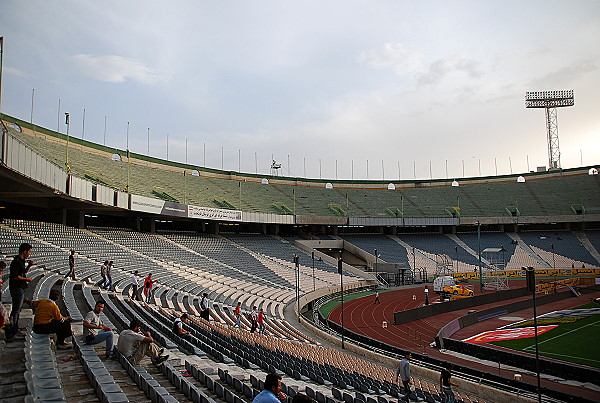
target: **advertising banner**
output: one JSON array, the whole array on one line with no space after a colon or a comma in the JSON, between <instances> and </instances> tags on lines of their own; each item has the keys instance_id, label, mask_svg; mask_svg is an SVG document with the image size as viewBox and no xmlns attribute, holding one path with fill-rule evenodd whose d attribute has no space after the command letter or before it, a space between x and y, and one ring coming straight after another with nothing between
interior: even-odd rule
<instances>
[{"instance_id":1,"label":"advertising banner","mask_svg":"<svg viewBox=\"0 0 600 403\"><path fill-rule=\"evenodd\" d=\"M484 332L463 340L465 342L476 344L482 344L496 341L526 338L535 337L534 327L524 327L526 328L508 329L503 329ZM558 327L558 325L551 325L547 326L538 326L538 336L554 328Z\"/></svg>"},{"instance_id":2,"label":"advertising banner","mask_svg":"<svg viewBox=\"0 0 600 403\"><path fill-rule=\"evenodd\" d=\"M131 210L146 212L148 213L161 214L165 201L160 200L132 194L131 197Z\"/></svg>"},{"instance_id":3,"label":"advertising banner","mask_svg":"<svg viewBox=\"0 0 600 403\"><path fill-rule=\"evenodd\" d=\"M166 215L184 217L188 217L188 206L183 204L167 201L165 201L162 210L161 214Z\"/></svg>"},{"instance_id":4,"label":"advertising banner","mask_svg":"<svg viewBox=\"0 0 600 403\"><path fill-rule=\"evenodd\" d=\"M228 221L242 221L242 212L235 210L220 209L207 207L203 207L188 205L188 218L203 219L217 220Z\"/></svg>"}]
</instances>

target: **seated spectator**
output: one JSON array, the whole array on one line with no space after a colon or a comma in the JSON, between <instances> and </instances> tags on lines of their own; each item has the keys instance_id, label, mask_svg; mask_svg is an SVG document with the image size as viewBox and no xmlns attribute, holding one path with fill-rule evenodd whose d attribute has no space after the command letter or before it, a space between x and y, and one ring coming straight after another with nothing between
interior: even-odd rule
<instances>
[{"instance_id":1,"label":"seated spectator","mask_svg":"<svg viewBox=\"0 0 600 403\"><path fill-rule=\"evenodd\" d=\"M253 400L252 403L279 403L286 402L287 397L281 390L281 376L274 373L269 373L266 377L264 384L264 390L259 393Z\"/></svg>"},{"instance_id":2,"label":"seated spectator","mask_svg":"<svg viewBox=\"0 0 600 403\"><path fill-rule=\"evenodd\" d=\"M60 290L54 289L50 291L49 299L42 299L34 301L25 300L25 302L31 305L35 310L33 329L34 332L40 334L51 334L56 333L58 349L67 349L73 346L69 343L64 342L66 338L72 336L71 325L72 318L68 316L64 317L61 314L56 302L60 297Z\"/></svg>"},{"instance_id":3,"label":"seated spectator","mask_svg":"<svg viewBox=\"0 0 600 403\"><path fill-rule=\"evenodd\" d=\"M180 337L186 340L191 341L191 333L183 328L183 323L187 323L188 319L188 315L185 313L180 317L176 318L174 321L173 328L173 332Z\"/></svg>"},{"instance_id":4,"label":"seated spectator","mask_svg":"<svg viewBox=\"0 0 600 403\"><path fill-rule=\"evenodd\" d=\"M154 364L158 366L169 358L169 355L163 355L164 349L160 348L155 344L153 339L147 330L143 335L141 332L142 323L137 319L133 319L130 324L129 328L120 333L117 348L133 365L137 365L140 363L144 356L149 356Z\"/></svg>"},{"instance_id":5,"label":"seated spectator","mask_svg":"<svg viewBox=\"0 0 600 403\"><path fill-rule=\"evenodd\" d=\"M106 358L109 359L114 358L113 351L114 346L113 341L113 329L103 324L99 316L103 311L105 306L104 302L99 300L95 303L95 308L86 314L83 324L83 335L85 344L93 345L98 344L104 341L106 342Z\"/></svg>"}]
</instances>

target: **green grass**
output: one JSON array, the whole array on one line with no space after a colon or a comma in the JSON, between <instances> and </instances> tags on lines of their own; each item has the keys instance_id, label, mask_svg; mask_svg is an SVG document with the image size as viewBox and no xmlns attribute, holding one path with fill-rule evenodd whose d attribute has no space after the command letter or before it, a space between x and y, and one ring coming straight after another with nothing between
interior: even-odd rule
<instances>
[{"instance_id":1,"label":"green grass","mask_svg":"<svg viewBox=\"0 0 600 403\"><path fill-rule=\"evenodd\" d=\"M321 315L325 318L329 318L328 317L331 311L341 304L341 300L338 292L338 296L325 304L321 306L320 311ZM359 298L369 295L373 295L374 297L375 291L365 291L363 292L355 293L348 295L344 295L344 302L346 302ZM390 290L383 290L379 292L381 294L385 292L392 291Z\"/></svg>"},{"instance_id":2,"label":"green grass","mask_svg":"<svg viewBox=\"0 0 600 403\"><path fill-rule=\"evenodd\" d=\"M600 345L597 340L600 332L600 315L589 316L571 323L562 323L558 327L538 336L539 344L539 355L545 357L552 358L593 367L600 368ZM515 350L531 353L535 353L535 338L524 338L520 339L493 342L492 344ZM577 308L597 308L598 304L587 304Z\"/></svg>"}]
</instances>

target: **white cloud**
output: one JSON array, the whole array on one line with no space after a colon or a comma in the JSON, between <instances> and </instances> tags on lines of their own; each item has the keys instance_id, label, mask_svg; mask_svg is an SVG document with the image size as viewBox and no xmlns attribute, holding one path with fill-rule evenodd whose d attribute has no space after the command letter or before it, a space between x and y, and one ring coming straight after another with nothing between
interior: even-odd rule
<instances>
[{"instance_id":1,"label":"white cloud","mask_svg":"<svg viewBox=\"0 0 600 403\"><path fill-rule=\"evenodd\" d=\"M428 70L424 73L419 75L418 82L421 85L435 85L441 82L449 75L456 73L463 73L467 78L472 79L481 77L483 73L480 70L479 65L476 61L468 59L442 59L431 63Z\"/></svg>"},{"instance_id":2,"label":"white cloud","mask_svg":"<svg viewBox=\"0 0 600 403\"><path fill-rule=\"evenodd\" d=\"M4 70L5 73L19 77L23 78L27 78L31 76L29 74L18 69L13 67L5 67Z\"/></svg>"},{"instance_id":3,"label":"white cloud","mask_svg":"<svg viewBox=\"0 0 600 403\"><path fill-rule=\"evenodd\" d=\"M380 46L360 53L357 59L360 64L365 64L370 67L376 69L382 69L393 68L398 74L413 72L419 68L421 64L421 55L408 49L404 44L388 42Z\"/></svg>"},{"instance_id":4,"label":"white cloud","mask_svg":"<svg viewBox=\"0 0 600 403\"><path fill-rule=\"evenodd\" d=\"M78 54L71 57L77 69L83 74L87 76L100 81L117 83L124 82L128 80L136 81L141 83L148 84L165 79L159 73L154 71L143 63L133 59L115 55L107 55L95 56L87 54Z\"/></svg>"}]
</instances>

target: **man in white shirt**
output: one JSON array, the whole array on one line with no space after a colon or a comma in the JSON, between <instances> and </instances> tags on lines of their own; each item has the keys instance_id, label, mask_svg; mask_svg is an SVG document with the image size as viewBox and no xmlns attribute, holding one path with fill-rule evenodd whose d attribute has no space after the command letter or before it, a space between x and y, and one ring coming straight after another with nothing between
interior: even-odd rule
<instances>
[{"instance_id":1,"label":"man in white shirt","mask_svg":"<svg viewBox=\"0 0 600 403\"><path fill-rule=\"evenodd\" d=\"M132 276L131 280L131 284L132 292L131 299L139 301L141 301L141 296L140 298L139 291L138 270L136 270Z\"/></svg>"},{"instance_id":2,"label":"man in white shirt","mask_svg":"<svg viewBox=\"0 0 600 403\"><path fill-rule=\"evenodd\" d=\"M187 323L189 319L187 313L183 313L182 316L175 319L173 325L173 332L180 337L188 341L192 340L190 332L188 331L183 328L183 323Z\"/></svg>"},{"instance_id":3,"label":"man in white shirt","mask_svg":"<svg viewBox=\"0 0 600 403\"><path fill-rule=\"evenodd\" d=\"M154 364L158 366L169 358L169 355L163 355L164 349L160 348L155 344L153 339L147 330L144 335L141 332L142 323L137 319L133 319L130 324L129 329L125 330L120 333L117 348L133 365L138 365L144 356L149 356Z\"/></svg>"},{"instance_id":4,"label":"man in white shirt","mask_svg":"<svg viewBox=\"0 0 600 403\"><path fill-rule=\"evenodd\" d=\"M250 333L254 333L256 330L258 326L258 316L257 307L255 306L253 306L253 310L252 311L249 315L250 323L251 321L251 326Z\"/></svg>"},{"instance_id":5,"label":"man in white shirt","mask_svg":"<svg viewBox=\"0 0 600 403\"><path fill-rule=\"evenodd\" d=\"M113 329L103 324L99 316L103 311L105 306L104 302L99 300L95 303L95 308L86 314L83 324L83 330L84 342L91 345L100 343L104 341L106 342L106 358L110 359L114 358L113 351L114 346L113 339Z\"/></svg>"},{"instance_id":6,"label":"man in white shirt","mask_svg":"<svg viewBox=\"0 0 600 403\"><path fill-rule=\"evenodd\" d=\"M200 302L200 309L201 307L200 317L206 320L207 321L209 321L210 315L210 301L208 297L208 293L204 293L202 298Z\"/></svg>"}]
</instances>

